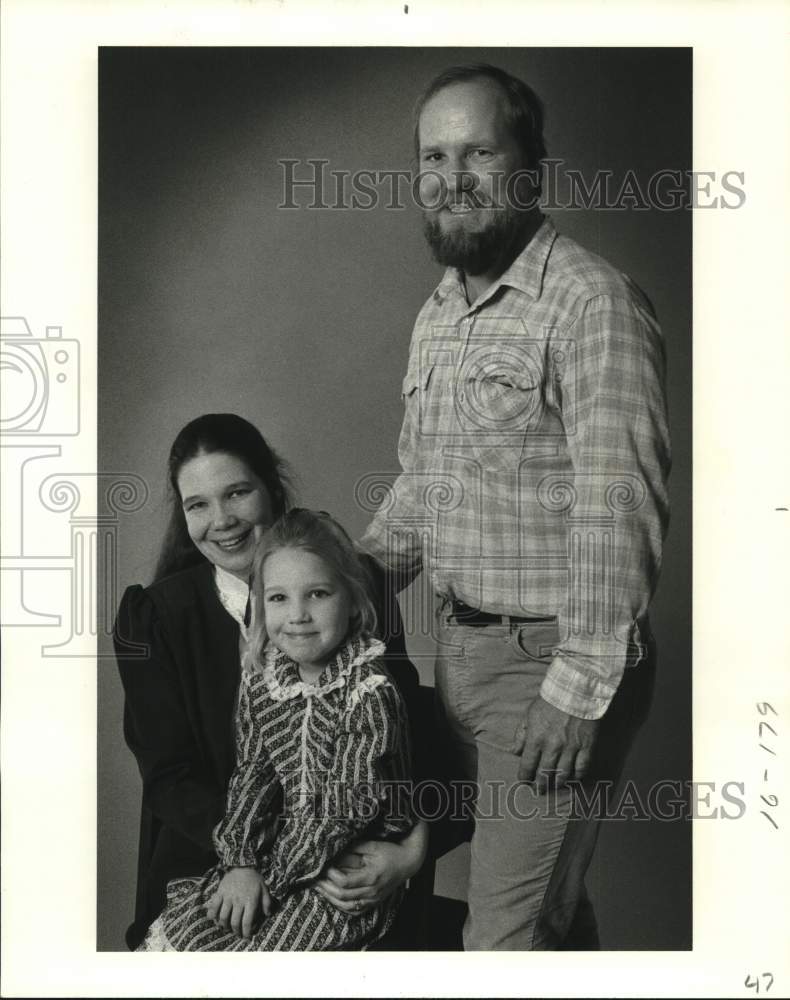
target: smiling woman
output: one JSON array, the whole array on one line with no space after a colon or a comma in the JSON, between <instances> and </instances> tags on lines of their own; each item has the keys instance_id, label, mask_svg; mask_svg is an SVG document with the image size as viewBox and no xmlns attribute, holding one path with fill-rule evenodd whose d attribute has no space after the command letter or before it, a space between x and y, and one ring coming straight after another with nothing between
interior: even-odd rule
<instances>
[{"instance_id":1,"label":"smiling woman","mask_svg":"<svg viewBox=\"0 0 790 1000\"><path fill-rule=\"evenodd\" d=\"M272 522L272 502L264 482L237 456L224 453L200 453L182 466L177 480L188 533L198 551L218 567L244 579L248 573L255 547L265 525Z\"/></svg>"},{"instance_id":2,"label":"smiling woman","mask_svg":"<svg viewBox=\"0 0 790 1000\"><path fill-rule=\"evenodd\" d=\"M164 903L167 881L178 876L201 873L215 861L211 831L223 812L227 782L234 763L232 721L239 671L239 657L249 623L248 580L257 536L288 508L289 493L284 465L253 425L233 414L207 414L188 423L176 437L169 454L170 517L152 586L130 586L122 597L115 628L115 646L125 695L124 736L137 761L143 782L143 791L135 920L127 932L127 944L134 949Z\"/></svg>"},{"instance_id":3,"label":"smiling woman","mask_svg":"<svg viewBox=\"0 0 790 1000\"><path fill-rule=\"evenodd\" d=\"M168 476L170 491L170 512L168 525L154 576L157 580L207 561L245 580L251 568L255 542L262 531L288 507L290 498L289 483L286 466L252 424L235 414L206 414L188 423L173 441L168 460Z\"/></svg>"},{"instance_id":4,"label":"smiling woman","mask_svg":"<svg viewBox=\"0 0 790 1000\"><path fill-rule=\"evenodd\" d=\"M164 905L168 881L201 875L217 863L215 829L224 814L229 783L236 759L234 740L242 652L246 649L255 603L249 584L257 542L267 528L288 509L290 496L284 464L253 425L233 414L208 414L191 421L177 436L170 452L168 469L171 492L170 520L152 586L130 586L123 596L117 617L114 640L125 695L124 736L137 761L143 782L135 920L125 936L129 947L135 949ZM424 832L420 826L400 843L356 845L358 850L370 845L374 855L363 877L355 880L355 907L361 912L371 910L418 869L424 857ZM416 682L416 670L406 659L402 642L388 644L388 668L402 688ZM316 887L333 907L348 912L347 887L321 878ZM359 867L346 852L331 867Z\"/></svg>"}]
</instances>

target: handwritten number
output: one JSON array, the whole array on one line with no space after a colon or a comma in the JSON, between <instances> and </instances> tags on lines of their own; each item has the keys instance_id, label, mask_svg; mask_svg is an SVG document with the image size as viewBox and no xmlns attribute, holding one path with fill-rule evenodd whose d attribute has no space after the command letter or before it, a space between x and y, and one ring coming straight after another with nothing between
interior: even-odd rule
<instances>
[{"instance_id":1,"label":"handwritten number","mask_svg":"<svg viewBox=\"0 0 790 1000\"><path fill-rule=\"evenodd\" d=\"M778 825L770 815L764 810L760 810L761 814L766 817L775 829L777 830L779 829Z\"/></svg>"},{"instance_id":2,"label":"handwritten number","mask_svg":"<svg viewBox=\"0 0 790 1000\"><path fill-rule=\"evenodd\" d=\"M764 801L766 805L773 807L778 806L778 797L772 794L768 796L761 795L760 798Z\"/></svg>"},{"instance_id":3,"label":"handwritten number","mask_svg":"<svg viewBox=\"0 0 790 1000\"><path fill-rule=\"evenodd\" d=\"M776 755L775 751L772 750L760 742L759 746L771 754L775 756Z\"/></svg>"},{"instance_id":4,"label":"handwritten number","mask_svg":"<svg viewBox=\"0 0 790 1000\"><path fill-rule=\"evenodd\" d=\"M749 973L744 981L744 985L750 989L754 989L758 995L760 991L760 978L767 980L764 987L766 993L770 990L774 980L773 974L766 972L754 977Z\"/></svg>"},{"instance_id":5,"label":"handwritten number","mask_svg":"<svg viewBox=\"0 0 790 1000\"><path fill-rule=\"evenodd\" d=\"M766 702L757 703L757 709L761 716L765 716L769 709L774 715L778 715L777 711L774 708L770 703Z\"/></svg>"},{"instance_id":6,"label":"handwritten number","mask_svg":"<svg viewBox=\"0 0 790 1000\"><path fill-rule=\"evenodd\" d=\"M766 728L775 736L777 735L776 731L765 721L761 721L759 724L759 730L758 734L761 739L763 734L762 732L764 726Z\"/></svg>"}]
</instances>

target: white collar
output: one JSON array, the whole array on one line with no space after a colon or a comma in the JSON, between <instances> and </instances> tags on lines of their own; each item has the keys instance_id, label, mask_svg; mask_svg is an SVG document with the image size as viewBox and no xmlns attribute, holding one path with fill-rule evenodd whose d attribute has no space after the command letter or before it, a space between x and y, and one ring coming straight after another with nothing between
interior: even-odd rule
<instances>
[{"instance_id":1,"label":"white collar","mask_svg":"<svg viewBox=\"0 0 790 1000\"><path fill-rule=\"evenodd\" d=\"M247 583L236 576L216 565L214 569L215 584L219 598L224 608L239 625L246 639L247 629L244 621L248 600L251 601L251 612L254 612L254 598Z\"/></svg>"},{"instance_id":2,"label":"white collar","mask_svg":"<svg viewBox=\"0 0 790 1000\"><path fill-rule=\"evenodd\" d=\"M257 670L248 674L248 681L257 676L261 677L274 701L284 701L296 697L322 697L334 690L347 684L356 667L381 658L386 650L384 643L378 639L370 636L358 636L342 645L333 659L325 668L317 682L309 683L300 679L296 663L269 641L265 649L262 675Z\"/></svg>"}]
</instances>

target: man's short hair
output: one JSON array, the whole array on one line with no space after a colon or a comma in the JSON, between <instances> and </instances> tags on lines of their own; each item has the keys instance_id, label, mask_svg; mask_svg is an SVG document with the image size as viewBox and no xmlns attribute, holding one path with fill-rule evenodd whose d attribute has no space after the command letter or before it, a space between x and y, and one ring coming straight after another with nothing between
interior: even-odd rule
<instances>
[{"instance_id":1,"label":"man's short hair","mask_svg":"<svg viewBox=\"0 0 790 1000\"><path fill-rule=\"evenodd\" d=\"M505 110L509 127L523 154L525 167L539 173L541 163L547 155L543 134L544 122L544 109L540 98L526 83L503 70L490 64L480 63L451 67L443 71L431 81L416 103L414 110L414 138L415 154L419 163L419 118L426 103L440 91L453 84L467 82L477 79L488 79L497 84L505 97Z\"/></svg>"}]
</instances>

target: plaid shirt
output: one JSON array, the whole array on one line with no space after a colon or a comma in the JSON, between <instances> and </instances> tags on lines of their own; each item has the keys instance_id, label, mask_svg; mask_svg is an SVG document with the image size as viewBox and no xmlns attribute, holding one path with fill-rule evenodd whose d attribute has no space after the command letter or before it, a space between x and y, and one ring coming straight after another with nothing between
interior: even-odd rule
<instances>
[{"instance_id":1,"label":"plaid shirt","mask_svg":"<svg viewBox=\"0 0 790 1000\"><path fill-rule=\"evenodd\" d=\"M556 230L548 217L512 266L469 306L461 272L450 268L417 317L402 392L406 409L398 448L402 473L391 482L361 545L407 584L424 566L437 593L489 612L522 617L558 616L560 639L540 692L547 702L580 718L598 718L604 713L626 668L642 659L645 615L657 578L668 515L666 484L670 461L664 382L665 366L663 343L650 303L630 279Z\"/></svg>"}]
</instances>

